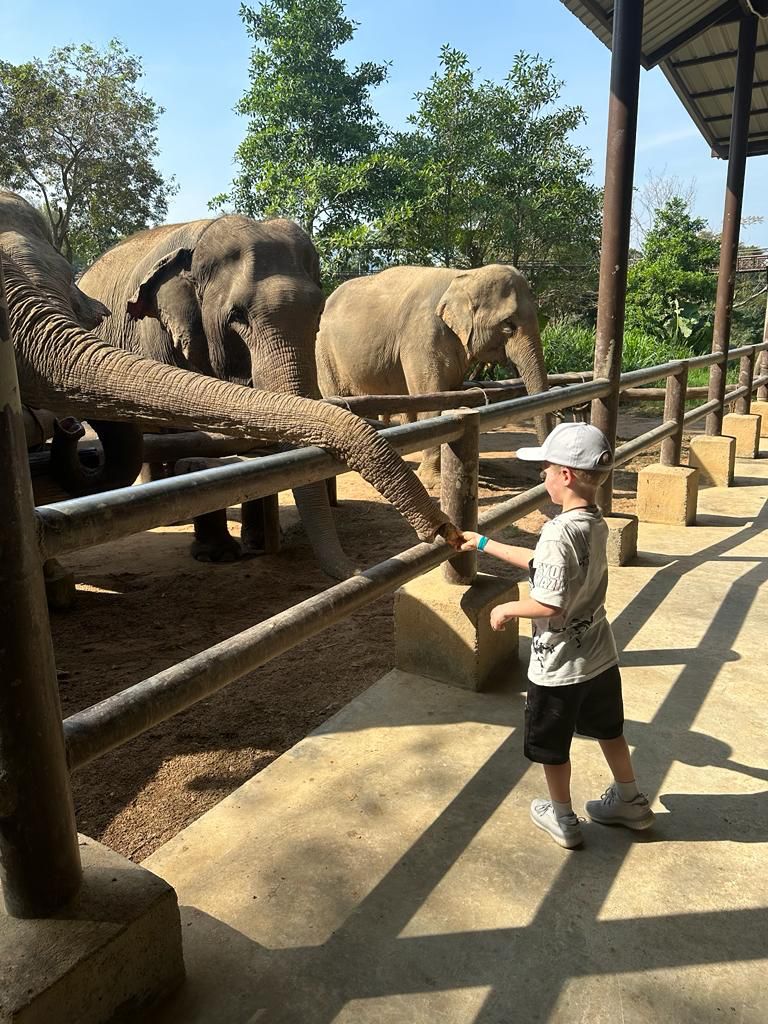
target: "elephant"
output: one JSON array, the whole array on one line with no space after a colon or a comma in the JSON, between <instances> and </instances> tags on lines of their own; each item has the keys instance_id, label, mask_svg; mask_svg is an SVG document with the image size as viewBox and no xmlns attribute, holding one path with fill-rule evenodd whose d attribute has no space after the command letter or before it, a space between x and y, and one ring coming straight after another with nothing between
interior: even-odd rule
<instances>
[{"instance_id":1,"label":"elephant","mask_svg":"<svg viewBox=\"0 0 768 1024\"><path fill-rule=\"evenodd\" d=\"M509 360L517 365L529 395L548 389L535 300L523 274L512 266L495 264L471 270L410 266L396 267L343 283L327 299L315 348L320 390L324 397L369 394L416 394L459 389L471 362ZM429 488L439 482L439 448L426 451L418 473ZM537 417L536 423L540 441L550 431L550 417Z\"/></svg>"},{"instance_id":2,"label":"elephant","mask_svg":"<svg viewBox=\"0 0 768 1024\"><path fill-rule=\"evenodd\" d=\"M318 255L309 237L295 222L279 219L258 221L237 214L148 229L126 238L97 259L79 280L82 289L111 307L114 315L97 328L101 337L115 346L162 362L234 383L308 399L319 399L314 351L315 338L324 300L320 284ZM346 578L353 570L337 539L325 483L295 489L295 499L303 523L322 569L333 578ZM193 554L201 560L229 560L239 556L239 545L227 532L225 512L197 518ZM248 552L261 546L256 536L259 522L253 503L243 505L241 537Z\"/></svg>"},{"instance_id":3,"label":"elephant","mask_svg":"<svg viewBox=\"0 0 768 1024\"><path fill-rule=\"evenodd\" d=\"M0 192L0 264L6 294L8 319L3 333L13 338L21 402L33 408L49 409L54 415L125 424L132 430L165 427L208 430L232 436L321 446L364 477L399 509L423 540L432 540L439 533L456 546L459 534L400 457L370 424L348 412L297 394L251 388L159 362L115 347L82 325L79 307L85 303L94 316L105 313L106 305L93 303L75 284L71 265L52 247L39 214L20 196ZM280 277L261 299L264 306L277 291L280 295L258 336L258 344L279 353L283 336L291 331L294 304L317 309L316 285L302 274L294 273L292 289L280 290ZM236 310L233 332L250 337L246 310ZM284 367L286 381L295 370L295 360Z\"/></svg>"}]
</instances>

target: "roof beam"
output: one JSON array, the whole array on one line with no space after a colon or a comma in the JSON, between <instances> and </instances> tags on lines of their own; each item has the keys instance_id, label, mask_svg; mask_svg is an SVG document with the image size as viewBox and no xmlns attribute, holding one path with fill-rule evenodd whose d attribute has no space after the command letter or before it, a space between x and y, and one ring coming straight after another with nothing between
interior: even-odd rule
<instances>
[{"instance_id":1,"label":"roof beam","mask_svg":"<svg viewBox=\"0 0 768 1024\"><path fill-rule=\"evenodd\" d=\"M754 142L766 139L768 139L768 131L750 133L750 142ZM721 137L716 140L718 146L729 145L729 137Z\"/></svg>"},{"instance_id":2,"label":"roof beam","mask_svg":"<svg viewBox=\"0 0 768 1024\"><path fill-rule=\"evenodd\" d=\"M691 99L695 99L708 98L717 96L731 94L734 90L734 86L728 86L714 89L688 93ZM764 88L768 87L768 80L759 80L752 83L752 89Z\"/></svg>"},{"instance_id":3,"label":"roof beam","mask_svg":"<svg viewBox=\"0 0 768 1024\"><path fill-rule=\"evenodd\" d=\"M723 115L718 115L708 116L703 119L705 123L711 123L719 121L729 120L732 115L731 111ZM756 108L752 108L750 112L750 117L760 115L768 114L768 107L758 107Z\"/></svg>"},{"instance_id":4,"label":"roof beam","mask_svg":"<svg viewBox=\"0 0 768 1024\"><path fill-rule=\"evenodd\" d=\"M650 67L655 65L685 44L715 25L742 17L742 12L737 0L726 0L721 5L678 34L656 50L646 56L646 65Z\"/></svg>"},{"instance_id":5,"label":"roof beam","mask_svg":"<svg viewBox=\"0 0 768 1024\"><path fill-rule=\"evenodd\" d=\"M690 67L694 67L722 60L737 58L737 49L727 50L712 54L672 61L672 66L677 69L684 69ZM756 55L768 51L768 44L760 44L756 49Z\"/></svg>"},{"instance_id":6,"label":"roof beam","mask_svg":"<svg viewBox=\"0 0 768 1024\"><path fill-rule=\"evenodd\" d=\"M583 6L601 25L605 29L612 34L612 12L606 12L597 0L582 0Z\"/></svg>"}]
</instances>

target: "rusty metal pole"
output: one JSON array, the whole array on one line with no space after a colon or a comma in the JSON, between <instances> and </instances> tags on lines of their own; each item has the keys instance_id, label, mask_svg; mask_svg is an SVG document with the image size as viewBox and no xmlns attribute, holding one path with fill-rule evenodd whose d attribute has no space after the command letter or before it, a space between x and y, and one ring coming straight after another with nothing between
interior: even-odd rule
<instances>
[{"instance_id":1,"label":"rusty metal pole","mask_svg":"<svg viewBox=\"0 0 768 1024\"><path fill-rule=\"evenodd\" d=\"M69 775L66 762L56 674L40 558L33 530L33 499L8 311L0 260L0 618L0 867L6 911L16 917L47 917L62 906L80 887L81 869Z\"/></svg>"},{"instance_id":2,"label":"rusty metal pole","mask_svg":"<svg viewBox=\"0 0 768 1024\"><path fill-rule=\"evenodd\" d=\"M644 0L616 0L613 11L613 35L604 199L594 373L595 377L608 378L614 386L609 396L592 401L591 422L603 431L612 447L615 448L623 338L636 138ZM611 512L613 479L612 473L598 492L598 501L604 512Z\"/></svg>"},{"instance_id":3,"label":"rusty metal pole","mask_svg":"<svg viewBox=\"0 0 768 1024\"><path fill-rule=\"evenodd\" d=\"M462 420L464 424L464 433L458 440L441 446L441 506L453 523L463 530L477 531L478 519L478 489L480 422L478 410L462 409L448 414ZM466 585L473 583L477 572L477 556L475 551L467 551L452 558L444 565L444 575L447 582Z\"/></svg>"},{"instance_id":4,"label":"rusty metal pole","mask_svg":"<svg viewBox=\"0 0 768 1024\"><path fill-rule=\"evenodd\" d=\"M663 415L663 422L674 420L677 425L676 433L662 441L660 463L665 466L680 466L686 395L687 391L688 363L684 361L679 372L667 378L665 400Z\"/></svg>"},{"instance_id":5,"label":"rusty metal pole","mask_svg":"<svg viewBox=\"0 0 768 1024\"><path fill-rule=\"evenodd\" d=\"M727 356L730 337L734 289L745 175L758 19L751 15L744 15L740 23L736 80L733 99L728 167L713 334L712 351ZM707 416L705 432L709 435L719 435L722 429L727 371L727 364L724 360L710 368L708 400L718 400L720 406Z\"/></svg>"},{"instance_id":6,"label":"rusty metal pole","mask_svg":"<svg viewBox=\"0 0 768 1024\"><path fill-rule=\"evenodd\" d=\"M764 350L760 355L758 376L764 375L768 373L768 351ZM761 385L757 391L757 400L762 401L768 401L768 385ZM768 298L766 304L766 313L764 323L764 327L763 342L768 341Z\"/></svg>"},{"instance_id":7,"label":"rusty metal pole","mask_svg":"<svg viewBox=\"0 0 768 1024\"><path fill-rule=\"evenodd\" d=\"M740 359L739 386L745 386L747 389L746 393L736 401L735 412L739 414L749 414L751 409L752 393L756 353L753 351Z\"/></svg>"}]
</instances>

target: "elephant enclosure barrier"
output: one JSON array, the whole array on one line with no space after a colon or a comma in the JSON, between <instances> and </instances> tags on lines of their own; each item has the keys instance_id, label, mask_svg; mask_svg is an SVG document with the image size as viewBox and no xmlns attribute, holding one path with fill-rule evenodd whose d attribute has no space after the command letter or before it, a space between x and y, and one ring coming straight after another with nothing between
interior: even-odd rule
<instances>
[{"instance_id":1,"label":"elephant enclosure barrier","mask_svg":"<svg viewBox=\"0 0 768 1024\"><path fill-rule=\"evenodd\" d=\"M314 596L67 718L63 726L67 763L74 769L144 732L404 584L445 562L449 580L471 582L477 565L474 552L457 554L444 543L419 543ZM35 513L39 556L47 558L104 543L246 500L250 500L347 472L346 467L318 448L306 448L180 477L41 507ZM607 378L567 385L541 395L509 398L505 385L495 389L487 404L483 395L469 391L440 396L451 403L451 410L437 418L386 428L382 434L403 456L437 444L445 445L441 503L452 520L462 528L496 532L544 504L547 495L542 484L495 506L478 521L477 493L479 434L586 402L611 398L612 387ZM768 372L755 376L757 354L768 352L768 342L731 351L726 358L719 353L627 373L620 377L621 394L666 377L665 406L661 423L616 450L616 467L621 467L642 451L662 441L661 462L671 466L679 462L683 428L713 412L720 403L713 399L685 412L688 368L741 359L740 385L726 396L726 402L740 402L740 411L748 411L752 393L767 394ZM359 400L371 403L365 412L415 411L410 403L433 399L370 396ZM470 396L484 405L478 409L456 409L456 403ZM765 354L760 356L762 371L768 370ZM398 399L402 409L383 399Z\"/></svg>"}]
</instances>

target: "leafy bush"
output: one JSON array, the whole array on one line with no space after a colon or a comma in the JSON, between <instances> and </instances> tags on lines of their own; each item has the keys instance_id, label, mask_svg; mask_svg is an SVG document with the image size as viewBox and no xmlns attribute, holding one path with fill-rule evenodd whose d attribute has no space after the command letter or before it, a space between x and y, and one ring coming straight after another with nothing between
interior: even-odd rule
<instances>
[{"instance_id":1,"label":"leafy bush","mask_svg":"<svg viewBox=\"0 0 768 1024\"><path fill-rule=\"evenodd\" d=\"M545 364L549 374L587 371L592 369L594 361L595 333L592 329L565 319L550 321L544 329L542 336ZM693 354L687 346L651 336L636 328L630 328L625 331L622 356L622 368L623 372L654 366L678 359L688 358Z\"/></svg>"}]
</instances>

